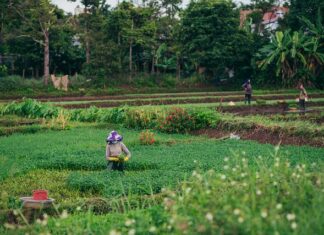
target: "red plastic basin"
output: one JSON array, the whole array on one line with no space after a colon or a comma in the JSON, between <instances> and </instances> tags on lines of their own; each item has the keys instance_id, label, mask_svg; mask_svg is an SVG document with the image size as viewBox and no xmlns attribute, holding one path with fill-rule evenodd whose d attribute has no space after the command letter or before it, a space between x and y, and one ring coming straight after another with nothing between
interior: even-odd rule
<instances>
[{"instance_id":1,"label":"red plastic basin","mask_svg":"<svg viewBox=\"0 0 324 235\"><path fill-rule=\"evenodd\" d=\"M46 190L34 190L33 193L33 200L47 200L48 198L48 191Z\"/></svg>"}]
</instances>

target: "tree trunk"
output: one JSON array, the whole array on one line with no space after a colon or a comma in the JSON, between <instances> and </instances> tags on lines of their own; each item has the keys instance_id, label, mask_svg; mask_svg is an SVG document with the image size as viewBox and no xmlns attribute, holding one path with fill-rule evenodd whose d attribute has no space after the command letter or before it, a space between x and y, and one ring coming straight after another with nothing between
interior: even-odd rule
<instances>
[{"instance_id":1,"label":"tree trunk","mask_svg":"<svg viewBox=\"0 0 324 235\"><path fill-rule=\"evenodd\" d=\"M181 73L180 60L178 55L177 58L176 64L177 62L176 69L176 77L178 81L179 81Z\"/></svg>"},{"instance_id":2,"label":"tree trunk","mask_svg":"<svg viewBox=\"0 0 324 235\"><path fill-rule=\"evenodd\" d=\"M25 78L25 68L23 68L22 72L22 76L24 80Z\"/></svg>"},{"instance_id":3,"label":"tree trunk","mask_svg":"<svg viewBox=\"0 0 324 235\"><path fill-rule=\"evenodd\" d=\"M49 32L46 30L44 34L45 43L44 48L44 83L47 87L48 83L49 73Z\"/></svg>"},{"instance_id":4,"label":"tree trunk","mask_svg":"<svg viewBox=\"0 0 324 235\"><path fill-rule=\"evenodd\" d=\"M90 62L90 45L89 40L87 35L86 38L86 64L89 64Z\"/></svg>"},{"instance_id":5,"label":"tree trunk","mask_svg":"<svg viewBox=\"0 0 324 235\"><path fill-rule=\"evenodd\" d=\"M37 80L39 77L39 68L37 66L35 69L35 74Z\"/></svg>"},{"instance_id":6,"label":"tree trunk","mask_svg":"<svg viewBox=\"0 0 324 235\"><path fill-rule=\"evenodd\" d=\"M155 73L155 59L153 54L152 61L151 70L151 74L154 75Z\"/></svg>"},{"instance_id":7,"label":"tree trunk","mask_svg":"<svg viewBox=\"0 0 324 235\"><path fill-rule=\"evenodd\" d=\"M133 57L132 52L133 54L132 45L133 41L131 38L130 42L129 51L129 80L132 80L132 72L133 74L132 67L133 67L132 64L133 63L132 58L133 60L132 55ZM131 28L133 32L134 25L134 21L132 18L132 24Z\"/></svg>"}]
</instances>

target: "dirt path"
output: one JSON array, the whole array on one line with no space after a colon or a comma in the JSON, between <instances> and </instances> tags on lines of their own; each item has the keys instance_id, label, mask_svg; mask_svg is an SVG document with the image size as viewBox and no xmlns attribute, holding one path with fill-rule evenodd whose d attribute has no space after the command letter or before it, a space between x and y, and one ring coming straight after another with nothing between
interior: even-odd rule
<instances>
[{"instance_id":1,"label":"dirt path","mask_svg":"<svg viewBox=\"0 0 324 235\"><path fill-rule=\"evenodd\" d=\"M301 136L294 136L283 133L275 133L263 128L258 128L258 129L247 131L241 130L243 131L236 131L235 134L239 135L241 139L248 140L254 140L260 143L266 143L276 145L280 142L281 144L286 145L294 145L299 146L304 145L308 145L316 147L324 147L324 139L316 139L308 138ZM216 129L204 129L202 130L194 131L190 134L197 135L205 135L211 138L222 139L227 139L232 132L228 131L224 131Z\"/></svg>"},{"instance_id":2,"label":"dirt path","mask_svg":"<svg viewBox=\"0 0 324 235\"><path fill-rule=\"evenodd\" d=\"M201 98L189 99L191 98L185 99L176 99L154 100L140 100L140 99L125 101L109 101L85 103L73 104L57 104L55 105L70 109L87 108L91 106L102 107L116 107L126 105L131 106L154 105L163 105L182 104L186 104L209 103L214 103L231 102L229 101L239 102L244 100L240 97L225 97L223 98ZM259 96L258 99L269 100L277 100L294 99L296 96ZM324 94L322 95L314 95L313 98L323 98ZM318 103L316 102L308 102L309 104L314 103ZM234 109L239 107L233 107Z\"/></svg>"}]
</instances>

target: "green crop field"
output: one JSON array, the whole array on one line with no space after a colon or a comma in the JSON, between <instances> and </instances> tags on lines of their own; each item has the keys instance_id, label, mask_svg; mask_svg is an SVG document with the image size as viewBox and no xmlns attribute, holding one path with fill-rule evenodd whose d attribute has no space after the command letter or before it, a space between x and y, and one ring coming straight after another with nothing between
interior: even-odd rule
<instances>
[{"instance_id":1,"label":"green crop field","mask_svg":"<svg viewBox=\"0 0 324 235\"><path fill-rule=\"evenodd\" d=\"M136 107L68 109L29 99L0 106L0 197L0 233L7 234L85 234L183 234L184 230L188 234L319 234L323 232L324 193L324 151L323 112L319 111L320 106L310 107L318 111L301 115L292 113L286 114L258 115L257 109L264 106L257 104L251 106L256 112L239 116L234 113L222 113L212 108L214 104L188 104ZM118 130L133 155L124 172L108 171L105 156L105 140L110 130ZM22 205L20 197L31 196L34 189L46 189L55 201L54 206L29 213ZM229 133L242 134L242 140L229 139ZM199 131L212 131L217 138L211 138ZM271 140L265 142L279 145L257 143L265 136ZM276 106L276 100L267 100L268 107ZM142 139L145 134L152 137L153 141ZM292 105L295 101L291 100L287 105ZM319 102L323 98L314 98ZM261 134L252 137L261 130ZM236 102L243 107L242 102Z\"/></svg>"},{"instance_id":2,"label":"green crop field","mask_svg":"<svg viewBox=\"0 0 324 235\"><path fill-rule=\"evenodd\" d=\"M217 174L227 174L227 169L224 165L224 157L235 163L239 159L246 159L250 173L258 172L262 175L262 165L270 165L276 163L275 153L284 161L289 161L291 168L306 164L308 173L314 177L322 177L324 148L281 146L278 154L272 145L265 145L250 141L234 140L218 140L186 135L175 135L156 133L156 144L148 146L139 144L139 131L121 128L120 126L102 125L96 127L81 127L59 132L55 131L49 131L33 134L16 134L0 139L1 173L0 185L2 196L2 210L19 209L19 197L30 195L33 189L44 188L48 190L51 197L55 198L59 210L68 211L69 218L50 216L47 227L39 224L25 226L19 230L11 230L16 233L24 233L30 231L42 232L47 231L54 234L71 231L76 223L80 227L78 233L83 233L86 223L90 233L105 234L108 230L127 231L131 228L124 225L131 218L136 218L136 228L140 234L145 234L150 229L161 226L158 231L166 233L162 225L170 215L168 211L159 206L162 201L169 196L162 196L166 188L172 191L181 191L180 182L190 182L193 172L208 172L212 170ZM132 153L133 157L127 165L125 173L111 172L106 171L105 148L105 139L108 132L113 129L118 129L125 139L124 143L128 146ZM305 202L294 212L300 221L304 223L303 213L311 210L307 205L313 206L313 199L309 198L310 202ZM89 211L87 204L92 205L91 198L101 198L108 203L98 203L93 206L102 213L113 211L106 215L98 215ZM318 209L323 211L323 192L317 190L308 192L319 200ZM278 179L278 185L283 180L283 189L294 182ZM279 225L283 232L289 230L289 226ZM263 226L273 227L270 222L262 222ZM291 207L294 203L286 200L287 208ZM312 220L317 227L321 224L319 217L317 222ZM233 166L232 172L236 167L239 172L240 166ZM172 231L179 233L176 226ZM261 231L256 226L253 231ZM319 229L302 231L320 231ZM114 205L107 202L115 201ZM269 189L271 194L276 192ZM118 223L111 223L117 219ZM303 183L308 180L304 178ZM125 201L120 200L125 197Z\"/></svg>"}]
</instances>

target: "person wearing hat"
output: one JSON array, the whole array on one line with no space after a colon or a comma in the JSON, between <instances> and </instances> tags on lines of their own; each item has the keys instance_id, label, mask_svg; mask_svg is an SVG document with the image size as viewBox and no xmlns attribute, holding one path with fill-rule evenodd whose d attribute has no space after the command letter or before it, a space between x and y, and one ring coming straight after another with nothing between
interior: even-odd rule
<instances>
[{"instance_id":1,"label":"person wearing hat","mask_svg":"<svg viewBox=\"0 0 324 235\"><path fill-rule=\"evenodd\" d=\"M122 143L123 137L116 132L118 131L112 131L107 138L106 153L106 159L108 162L107 166L108 170L114 170L123 171L124 169L124 162L129 160L131 156L130 152L124 144ZM125 155L126 153L126 157L122 157L123 152Z\"/></svg>"}]
</instances>

